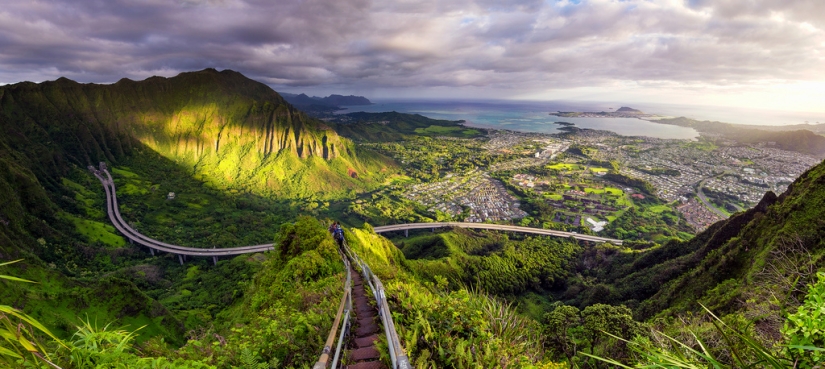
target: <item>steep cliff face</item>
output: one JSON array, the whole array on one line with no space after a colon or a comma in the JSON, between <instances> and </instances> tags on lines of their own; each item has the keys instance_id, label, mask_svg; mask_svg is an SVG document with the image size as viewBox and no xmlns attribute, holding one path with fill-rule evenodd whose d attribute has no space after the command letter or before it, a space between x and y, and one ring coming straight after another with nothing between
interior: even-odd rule
<instances>
[{"instance_id":1,"label":"steep cliff face","mask_svg":"<svg viewBox=\"0 0 825 369\"><path fill-rule=\"evenodd\" d=\"M102 160L117 162L118 158L144 145L181 164L190 167L205 180L231 186L242 185L266 192L278 191L290 195L302 196L314 191L358 188L370 180L369 176L356 178L346 175L350 167L364 174L377 165L369 157L359 161L351 142L338 136L331 128L295 109L268 86L251 80L236 72L208 70L184 73L172 78L153 77L142 81L122 80L110 85L82 84L64 78L39 84L23 83L0 87L0 129L10 137L10 145L37 158L39 166L49 167L49 172L61 173L60 167L71 161L82 166Z\"/></svg>"}]
</instances>

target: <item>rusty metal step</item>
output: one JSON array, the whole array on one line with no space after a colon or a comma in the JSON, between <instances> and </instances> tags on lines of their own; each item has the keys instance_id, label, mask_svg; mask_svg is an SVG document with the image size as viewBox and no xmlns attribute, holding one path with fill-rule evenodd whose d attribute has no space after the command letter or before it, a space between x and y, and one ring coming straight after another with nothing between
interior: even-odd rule
<instances>
[{"instance_id":1,"label":"rusty metal step","mask_svg":"<svg viewBox=\"0 0 825 369\"><path fill-rule=\"evenodd\" d=\"M349 356L351 360L358 362L362 361L375 360L379 358L380 354L377 349L373 346L366 347L357 349L351 351Z\"/></svg>"},{"instance_id":2,"label":"rusty metal step","mask_svg":"<svg viewBox=\"0 0 825 369\"><path fill-rule=\"evenodd\" d=\"M379 361L370 361L366 362L362 362L346 366L347 369L387 369L387 368L384 364Z\"/></svg>"},{"instance_id":3,"label":"rusty metal step","mask_svg":"<svg viewBox=\"0 0 825 369\"><path fill-rule=\"evenodd\" d=\"M364 337L372 335L379 331L377 324L373 323L366 325L357 327L355 330L356 337Z\"/></svg>"},{"instance_id":4,"label":"rusty metal step","mask_svg":"<svg viewBox=\"0 0 825 369\"><path fill-rule=\"evenodd\" d=\"M355 343L356 347L360 348L372 346L379 340L379 336L374 334L373 335L365 337L355 339Z\"/></svg>"}]
</instances>

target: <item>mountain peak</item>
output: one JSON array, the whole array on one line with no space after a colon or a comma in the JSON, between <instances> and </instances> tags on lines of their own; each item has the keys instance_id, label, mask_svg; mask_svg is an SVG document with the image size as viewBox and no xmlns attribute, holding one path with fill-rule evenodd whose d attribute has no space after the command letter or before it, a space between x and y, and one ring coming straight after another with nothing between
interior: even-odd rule
<instances>
[{"instance_id":1,"label":"mountain peak","mask_svg":"<svg viewBox=\"0 0 825 369\"><path fill-rule=\"evenodd\" d=\"M101 161L117 162L118 158L138 147L145 146L174 161L192 168L202 177L222 186L248 186L263 193L278 192L284 195L301 195L344 187L357 188L362 180L348 177L346 168L350 167L359 172L367 172L356 160L354 148L326 125L307 116L286 103L284 99L268 86L230 70L219 71L210 68L199 71L182 73L173 77L151 77L141 81L122 79L114 84L80 84L65 78L56 81L27 85L20 84L0 86L0 95L13 96L3 108L0 118L22 124L32 124L42 126L32 131L54 132L55 136L37 139L44 142L67 142L65 159L82 166ZM300 177L308 166L321 167L326 176L325 182ZM67 135L80 140L65 140L68 131L52 129L56 123L68 130L80 130ZM31 112L39 112L36 121L18 121L19 117L31 116ZM299 187L286 180L305 184ZM335 165L325 163L335 160Z\"/></svg>"}]
</instances>

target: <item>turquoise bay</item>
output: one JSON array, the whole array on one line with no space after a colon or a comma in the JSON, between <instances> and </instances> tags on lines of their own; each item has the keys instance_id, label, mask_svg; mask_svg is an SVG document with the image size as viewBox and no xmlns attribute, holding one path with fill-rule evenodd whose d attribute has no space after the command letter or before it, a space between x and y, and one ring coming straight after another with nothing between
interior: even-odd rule
<instances>
[{"instance_id":1,"label":"turquoise bay","mask_svg":"<svg viewBox=\"0 0 825 369\"><path fill-rule=\"evenodd\" d=\"M394 111L403 113L418 114L434 119L457 120L465 120L468 126L529 132L558 133L561 126L553 123L558 121L574 123L578 128L582 128L611 131L624 136L643 136L668 139L693 139L699 136L698 132L691 128L660 124L633 118L566 118L548 115L552 111L610 111L603 108L604 104L544 102L486 101L401 100L376 100L375 104L366 106L351 106L338 113L361 112L383 112Z\"/></svg>"}]
</instances>

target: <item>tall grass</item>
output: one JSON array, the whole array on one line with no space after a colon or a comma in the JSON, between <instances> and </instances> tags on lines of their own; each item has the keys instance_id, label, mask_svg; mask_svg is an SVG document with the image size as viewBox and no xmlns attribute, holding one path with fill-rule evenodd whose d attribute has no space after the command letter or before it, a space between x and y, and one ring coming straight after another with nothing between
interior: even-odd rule
<instances>
[{"instance_id":1,"label":"tall grass","mask_svg":"<svg viewBox=\"0 0 825 369\"><path fill-rule=\"evenodd\" d=\"M654 332L654 337L662 339L662 343L656 344L645 338L629 341L619 337L607 334L619 340L626 342L636 357L636 363L628 365L613 359L582 353L584 355L621 368L673 368L696 369L771 368L776 369L799 368L799 362L785 357L782 353L767 348L749 335L727 325L702 304L703 309L711 316L713 325L722 338L722 346L730 355L719 355L714 348L693 332L689 332L695 340L695 344L689 344L660 332ZM797 349L823 351L819 347L791 346Z\"/></svg>"},{"instance_id":2,"label":"tall grass","mask_svg":"<svg viewBox=\"0 0 825 369\"><path fill-rule=\"evenodd\" d=\"M9 367L17 366L25 362L30 358L36 361L40 360L54 367L59 368L52 361L44 346L36 337L36 332L41 332L51 338L60 345L65 347L64 343L38 321L19 310L7 305L0 305L0 336L2 340L0 344L0 363L5 364ZM0 275L0 279L18 282L31 283L35 282L7 275ZM5 266L21 261L21 259L7 262L0 263L0 267Z\"/></svg>"}]
</instances>

